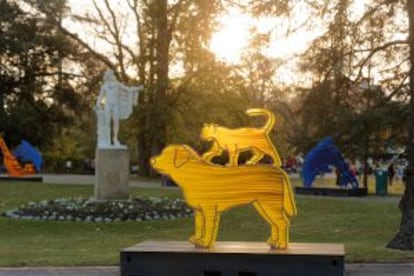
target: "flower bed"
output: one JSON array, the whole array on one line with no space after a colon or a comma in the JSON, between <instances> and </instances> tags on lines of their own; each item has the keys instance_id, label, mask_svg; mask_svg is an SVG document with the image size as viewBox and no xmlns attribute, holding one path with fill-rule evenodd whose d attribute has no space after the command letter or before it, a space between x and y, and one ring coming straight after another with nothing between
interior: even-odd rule
<instances>
[{"instance_id":1,"label":"flower bed","mask_svg":"<svg viewBox=\"0 0 414 276\"><path fill-rule=\"evenodd\" d=\"M168 219L174 219L192 216L193 212L185 203L185 201L181 199L151 197L147 198L135 198L128 201L97 201L82 198L46 200L38 202L30 202L15 209L4 212L3 216L16 219L45 220L75 221L94 222L131 221L138 221Z\"/></svg>"}]
</instances>

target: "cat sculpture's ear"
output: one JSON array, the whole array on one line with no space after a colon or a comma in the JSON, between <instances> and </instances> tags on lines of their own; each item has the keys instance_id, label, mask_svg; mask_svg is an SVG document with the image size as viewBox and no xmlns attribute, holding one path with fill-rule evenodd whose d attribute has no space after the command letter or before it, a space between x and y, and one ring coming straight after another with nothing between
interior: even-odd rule
<instances>
[{"instance_id":1,"label":"cat sculpture's ear","mask_svg":"<svg viewBox=\"0 0 414 276\"><path fill-rule=\"evenodd\" d=\"M176 168L180 168L181 167L189 161L191 157L191 152L190 152L184 147L178 147L175 149L174 156L174 165Z\"/></svg>"}]
</instances>

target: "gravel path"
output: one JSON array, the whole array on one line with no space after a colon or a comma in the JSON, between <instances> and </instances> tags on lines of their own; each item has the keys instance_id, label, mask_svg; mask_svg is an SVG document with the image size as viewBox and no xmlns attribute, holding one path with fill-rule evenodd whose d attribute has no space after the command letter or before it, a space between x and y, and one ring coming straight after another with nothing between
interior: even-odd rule
<instances>
[{"instance_id":1,"label":"gravel path","mask_svg":"<svg viewBox=\"0 0 414 276\"><path fill-rule=\"evenodd\" d=\"M94 175L83 175L63 174L43 174L43 183L64 184L69 184L90 185L94 185L95 177ZM142 180L130 179L130 186L133 187L157 188L161 187L161 181L151 180L146 181Z\"/></svg>"},{"instance_id":2,"label":"gravel path","mask_svg":"<svg viewBox=\"0 0 414 276\"><path fill-rule=\"evenodd\" d=\"M107 267L35 267L13 268L0 268L0 276L67 276L111 276L120 275L120 271L119 267L113 266L109 266ZM393 263L387 263L383 264L346 264L345 267L346 272L345 275L356 276L412 276L414 271L414 263L401 263L397 264Z\"/></svg>"}]
</instances>

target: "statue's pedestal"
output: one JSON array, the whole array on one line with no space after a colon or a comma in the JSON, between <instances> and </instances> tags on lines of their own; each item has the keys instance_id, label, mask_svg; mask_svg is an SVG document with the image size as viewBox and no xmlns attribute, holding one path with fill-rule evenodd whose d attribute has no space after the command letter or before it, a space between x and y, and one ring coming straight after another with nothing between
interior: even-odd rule
<instances>
[{"instance_id":1,"label":"statue's pedestal","mask_svg":"<svg viewBox=\"0 0 414 276\"><path fill-rule=\"evenodd\" d=\"M235 276L239 275L250 276L271 276L275 275L292 276L314 275L321 276L327 275L338 276L344 276L344 258L345 252L343 244L314 243L289 243L289 248L285 250L271 250L267 244L258 242L216 242L215 248L207 249L196 248L188 242L162 241L146 241L121 251L121 275L149 275L191 276L195 275L214 276Z\"/></svg>"},{"instance_id":2,"label":"statue's pedestal","mask_svg":"<svg viewBox=\"0 0 414 276\"><path fill-rule=\"evenodd\" d=\"M129 197L129 175L130 155L127 148L96 148L96 162L95 185L95 200L127 200Z\"/></svg>"}]
</instances>

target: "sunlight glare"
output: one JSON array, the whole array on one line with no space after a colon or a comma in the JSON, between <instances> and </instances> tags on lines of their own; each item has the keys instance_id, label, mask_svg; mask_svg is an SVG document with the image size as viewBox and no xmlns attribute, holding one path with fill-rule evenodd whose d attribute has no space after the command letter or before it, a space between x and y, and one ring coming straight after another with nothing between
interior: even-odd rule
<instances>
[{"instance_id":1,"label":"sunlight glare","mask_svg":"<svg viewBox=\"0 0 414 276\"><path fill-rule=\"evenodd\" d=\"M264 46L261 50L263 54L273 58L285 58L298 53L304 51L308 45L310 41L321 34L322 30L307 31L303 30L286 36L288 25L286 19L273 17L254 18L237 10L233 10L219 18L220 26L217 32L213 34L210 44L210 48L217 58L225 62L233 64L240 62L241 56L248 46L250 35L250 30L254 28L260 33L264 34L271 33L272 38L268 47Z\"/></svg>"},{"instance_id":2,"label":"sunlight glare","mask_svg":"<svg viewBox=\"0 0 414 276\"><path fill-rule=\"evenodd\" d=\"M216 55L220 59L226 62L233 63L237 63L240 59L243 51L246 47L248 42L248 29L249 27L248 22L250 18L246 15L236 12L232 12L226 15L225 15L219 20L221 27L217 32L213 34L210 44L210 48Z\"/></svg>"}]
</instances>

